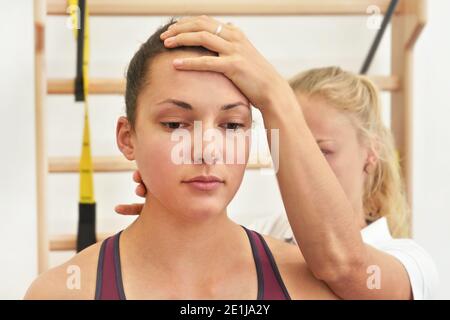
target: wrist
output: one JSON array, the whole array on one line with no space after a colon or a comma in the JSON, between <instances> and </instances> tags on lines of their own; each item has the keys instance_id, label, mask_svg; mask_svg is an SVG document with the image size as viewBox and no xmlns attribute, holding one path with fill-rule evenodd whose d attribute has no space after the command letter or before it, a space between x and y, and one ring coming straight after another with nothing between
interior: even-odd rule
<instances>
[{"instance_id":1,"label":"wrist","mask_svg":"<svg viewBox=\"0 0 450 320\"><path fill-rule=\"evenodd\" d=\"M304 120L303 113L295 94L288 82L283 79L283 81L278 82L277 85L273 85L265 91L264 103L259 107L265 122L268 120L280 121L284 119L286 120L290 119L295 121Z\"/></svg>"}]
</instances>

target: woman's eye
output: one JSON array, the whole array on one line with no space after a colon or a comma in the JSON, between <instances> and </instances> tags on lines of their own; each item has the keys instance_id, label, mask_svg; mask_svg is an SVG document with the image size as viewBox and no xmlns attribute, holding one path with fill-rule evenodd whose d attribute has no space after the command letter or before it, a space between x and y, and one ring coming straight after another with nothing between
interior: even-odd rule
<instances>
[{"instance_id":1,"label":"woman's eye","mask_svg":"<svg viewBox=\"0 0 450 320\"><path fill-rule=\"evenodd\" d=\"M328 155L332 154L332 152L328 150L321 149L321 150L324 155Z\"/></svg>"},{"instance_id":2,"label":"woman's eye","mask_svg":"<svg viewBox=\"0 0 450 320\"><path fill-rule=\"evenodd\" d=\"M162 125L169 129L177 129L181 128L184 124L180 122L161 122Z\"/></svg>"},{"instance_id":3,"label":"woman's eye","mask_svg":"<svg viewBox=\"0 0 450 320\"><path fill-rule=\"evenodd\" d=\"M226 123L225 125L225 129L233 130L237 130L237 129L245 127L244 126L244 125L240 123Z\"/></svg>"}]
</instances>

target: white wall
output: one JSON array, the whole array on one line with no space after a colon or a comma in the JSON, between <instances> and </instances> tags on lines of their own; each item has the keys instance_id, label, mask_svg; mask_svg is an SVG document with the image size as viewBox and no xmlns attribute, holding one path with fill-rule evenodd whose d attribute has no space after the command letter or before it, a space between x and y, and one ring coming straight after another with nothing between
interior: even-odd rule
<instances>
[{"instance_id":1,"label":"white wall","mask_svg":"<svg viewBox=\"0 0 450 320\"><path fill-rule=\"evenodd\" d=\"M2 217L0 239L2 248L0 282L0 298L19 298L36 270L35 229L33 82L33 50L32 0L18 2L1 2L0 11L12 33L7 35L10 49L0 53L2 70L7 70L1 79L2 119L8 119L0 129L6 145L0 159L1 213ZM416 65L415 169L415 203L414 230L416 238L433 255L440 269L442 281L441 297L450 298L450 278L443 273L450 268L450 257L441 243L450 243L449 235L450 219L448 215L450 205L444 202L444 194L450 194L446 179L450 178L450 171L443 165L450 162L450 151L442 146L450 139L445 124L445 115L450 115L445 105L446 84L442 64L450 65L443 57L450 56L448 44L441 42L442 29L450 27L443 15L442 2L449 9L449 3L441 0L430 0L430 21L417 46ZM359 70L376 31L366 28L367 17L295 17L279 18L257 17L221 17L221 21L231 21L242 29L262 53L287 77L299 71L312 67L336 64L353 71ZM91 77L122 77L127 63L136 49L168 17L93 17L91 21ZM82 122L82 106L73 102L72 96L48 96L48 138L49 156L78 156L80 151ZM230 215L238 222L247 223L254 219L282 211L283 207L274 177L262 176L258 171L248 171L242 186L229 208ZM116 215L113 210L116 203L140 201L133 194L134 187L131 180L131 174L113 173L95 175L95 188L98 210L98 232L113 232L129 223L133 219ZM52 234L73 233L77 230L78 176L74 174L52 174L49 178L49 229ZM124 99L119 96L91 96L90 101L91 133L94 155L119 155L114 139L116 118L124 112ZM49 77L73 77L75 70L75 43L72 33L65 26L65 17L50 17L47 23L46 44ZM371 74L388 74L390 69L389 29L370 70ZM71 253L53 253L50 262L56 264L67 258ZM389 107L389 94L384 92L383 97L387 112ZM7 140L19 127L21 131L17 138ZM438 51L435 45L446 46ZM437 79L436 87L430 79ZM388 111L384 118L389 121Z\"/></svg>"},{"instance_id":2,"label":"white wall","mask_svg":"<svg viewBox=\"0 0 450 320\"><path fill-rule=\"evenodd\" d=\"M36 275L36 211L34 128L34 69L33 13L31 1L2 1L0 7L0 37L1 41L0 58L0 134L1 140L0 165L0 298L19 298L23 296L25 289Z\"/></svg>"},{"instance_id":3,"label":"white wall","mask_svg":"<svg viewBox=\"0 0 450 320\"><path fill-rule=\"evenodd\" d=\"M415 52L414 99L415 106L414 119L414 200L415 206L413 231L415 239L426 248L435 260L441 279L438 298L450 299L450 162L450 82L449 78L450 70L450 44L449 37L450 23L448 17L450 10L450 1L442 0L429 0L428 23L416 46Z\"/></svg>"}]
</instances>

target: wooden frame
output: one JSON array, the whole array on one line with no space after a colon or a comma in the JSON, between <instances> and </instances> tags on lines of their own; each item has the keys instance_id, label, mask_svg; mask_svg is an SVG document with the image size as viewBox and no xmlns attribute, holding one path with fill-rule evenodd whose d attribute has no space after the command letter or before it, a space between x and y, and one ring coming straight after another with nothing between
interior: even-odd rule
<instances>
[{"instance_id":1,"label":"wooden frame","mask_svg":"<svg viewBox=\"0 0 450 320\"><path fill-rule=\"evenodd\" d=\"M413 209L412 180L412 160L413 150L412 136L413 130L412 125L413 99L412 95L413 85L413 48L420 34L426 23L426 0L422 0L406 1L404 0L400 2L402 15L394 16L392 20L391 47L391 73L395 74L399 77L401 84L401 88L391 94L391 126L399 155L402 171L405 181L405 187L409 204ZM412 235L412 214L409 218L409 234Z\"/></svg>"},{"instance_id":2,"label":"wooden frame","mask_svg":"<svg viewBox=\"0 0 450 320\"><path fill-rule=\"evenodd\" d=\"M277 15L366 15L367 6L376 5L384 14L389 4L390 0L285 0L216 0L212 1L208 0L189 0L189 7L184 1L176 0L153 1L143 0L89 0L89 7L90 15L105 15L109 16L114 15L118 16L125 15L198 15L202 14L213 15L268 15L272 16ZM64 0L48 0L47 13L50 15L62 15L66 14L66 5Z\"/></svg>"},{"instance_id":3,"label":"wooden frame","mask_svg":"<svg viewBox=\"0 0 450 320\"><path fill-rule=\"evenodd\" d=\"M120 16L125 15L267 15L275 16L299 15L366 15L368 6L377 5L383 14L389 5L390 0L266 0L217 0L213 1L197 0L190 0L188 9L182 0L149 1L145 0L89 0L90 15ZM36 41L35 58L36 84L35 88L36 128L37 212L39 273L48 269L48 258L49 250L71 250L75 248L75 235L53 237L50 242L47 231L46 198L46 183L48 172L77 172L78 159L70 158L47 158L45 134L45 94L73 94L73 79L46 79L45 68L45 52L44 48L45 20L47 15L66 15L66 0L35 0L35 35ZM409 202L412 207L412 181L411 177L412 163L412 103L413 47L426 22L426 0L400 0L392 20L391 75L385 76L371 76L380 89L391 92L391 124L400 157ZM91 79L89 93L94 94L123 94L125 85L121 79ZM95 172L113 172L134 170L134 164L119 160L115 157L102 157L94 159ZM264 167L256 165L249 169Z\"/></svg>"},{"instance_id":4,"label":"wooden frame","mask_svg":"<svg viewBox=\"0 0 450 320\"><path fill-rule=\"evenodd\" d=\"M46 204L47 186L47 176L48 166L46 140L45 134L46 120L45 99L47 90L46 85L45 56L45 31L46 5L45 0L34 0L34 7L35 46L35 121L36 143L36 173L37 201L36 205L37 213L37 241L38 273L43 272L48 268L49 252L48 248L49 240L47 229L47 208Z\"/></svg>"},{"instance_id":5,"label":"wooden frame","mask_svg":"<svg viewBox=\"0 0 450 320\"><path fill-rule=\"evenodd\" d=\"M89 80L89 94L116 94L123 95L125 90L125 81L122 79L105 79L95 78ZM73 79L49 79L47 84L48 94L74 94L74 83ZM369 76L374 83L378 85L379 89L383 91L395 91L399 89L400 85L398 77L394 76Z\"/></svg>"},{"instance_id":6,"label":"wooden frame","mask_svg":"<svg viewBox=\"0 0 450 320\"><path fill-rule=\"evenodd\" d=\"M134 162L128 161L121 156L106 156L102 157L93 157L93 164L94 172L128 172L136 170L136 166ZM53 157L49 159L48 172L53 173L75 173L79 172L79 158L73 157ZM251 162L249 159L246 169L254 169L271 168L270 159L264 159L264 161L256 162Z\"/></svg>"}]
</instances>

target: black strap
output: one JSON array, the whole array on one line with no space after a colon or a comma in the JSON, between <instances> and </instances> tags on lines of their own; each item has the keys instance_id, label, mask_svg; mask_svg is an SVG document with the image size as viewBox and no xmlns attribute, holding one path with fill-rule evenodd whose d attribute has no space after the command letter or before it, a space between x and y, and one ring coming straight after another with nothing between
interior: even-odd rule
<instances>
[{"instance_id":1,"label":"black strap","mask_svg":"<svg viewBox=\"0 0 450 320\"><path fill-rule=\"evenodd\" d=\"M79 8L79 23L80 29L78 30L77 41L77 55L76 68L75 89L75 101L85 101L84 85L83 68L84 41L85 23L85 11L86 5L85 0L79 0L78 4Z\"/></svg>"},{"instance_id":2,"label":"black strap","mask_svg":"<svg viewBox=\"0 0 450 320\"><path fill-rule=\"evenodd\" d=\"M377 33L366 58L360 71L361 74L366 74L372 62L374 56L376 52L384 34L385 30L391 19L396 7L398 3L398 0L391 0L390 4L384 17L380 28Z\"/></svg>"},{"instance_id":3,"label":"black strap","mask_svg":"<svg viewBox=\"0 0 450 320\"><path fill-rule=\"evenodd\" d=\"M96 242L96 207L95 203L79 203L79 218L76 248L77 252L81 251ZM85 37L85 30L86 0L78 0L79 12L79 17L78 15L80 29L78 30L77 39L77 59L75 85L75 101L85 101L84 82L85 81L83 72Z\"/></svg>"},{"instance_id":4,"label":"black strap","mask_svg":"<svg viewBox=\"0 0 450 320\"><path fill-rule=\"evenodd\" d=\"M77 239L77 252L81 251L87 247L97 242L96 235L96 203L79 203L79 217Z\"/></svg>"}]
</instances>

